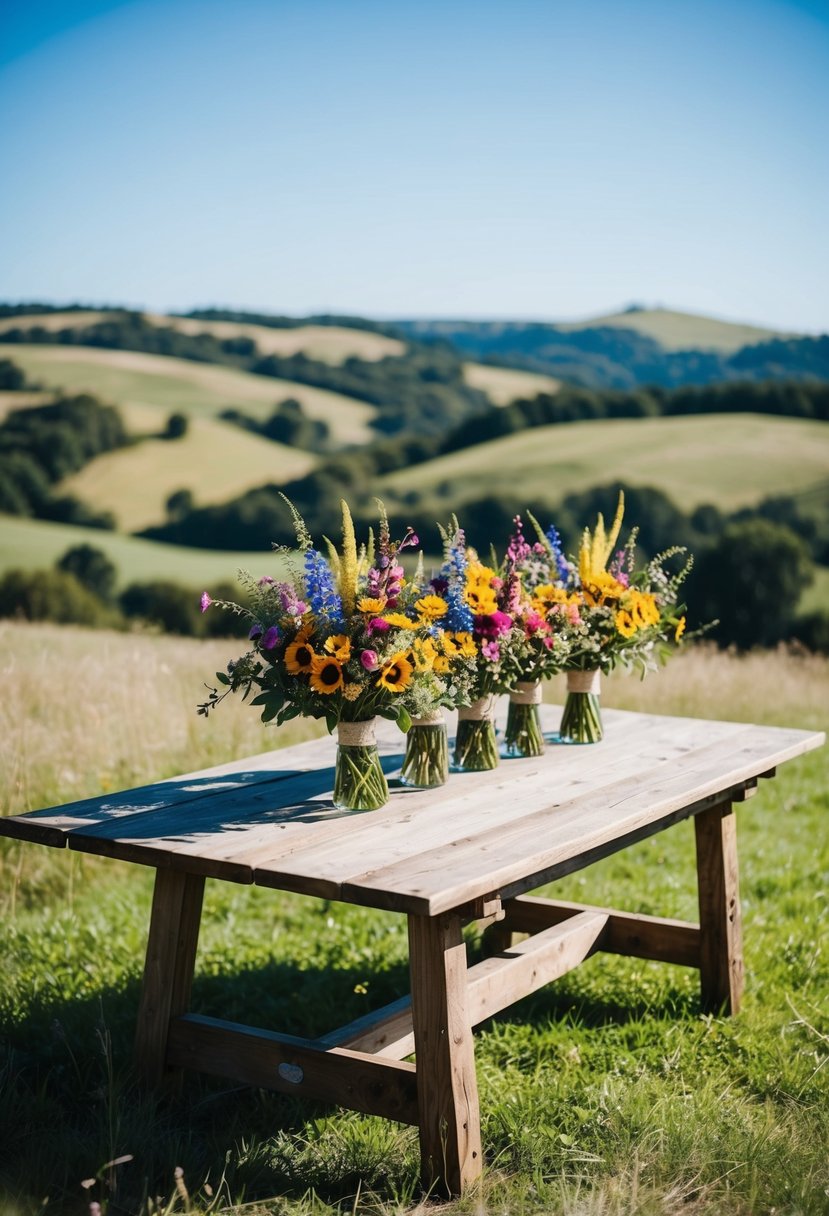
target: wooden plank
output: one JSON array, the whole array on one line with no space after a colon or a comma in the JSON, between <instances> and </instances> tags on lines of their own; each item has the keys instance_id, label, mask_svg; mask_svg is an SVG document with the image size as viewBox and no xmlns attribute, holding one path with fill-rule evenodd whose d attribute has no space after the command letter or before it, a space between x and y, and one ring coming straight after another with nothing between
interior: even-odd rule
<instances>
[{"instance_id":1,"label":"wooden plank","mask_svg":"<svg viewBox=\"0 0 829 1216\"><path fill-rule=\"evenodd\" d=\"M683 921L622 912L612 909L529 896L517 896L504 905L505 918L502 924L514 932L537 933L548 926L566 922L569 918L586 912L601 913L607 916L606 927L595 945L599 951L699 968L699 925Z\"/></svg>"},{"instance_id":2,"label":"wooden plank","mask_svg":"<svg viewBox=\"0 0 829 1216\"><path fill-rule=\"evenodd\" d=\"M588 911L580 913L563 923L546 929L499 954L486 958L469 970L468 1012L472 1025L476 1025L572 970L594 952L608 919L605 913Z\"/></svg>"},{"instance_id":3,"label":"wooden plank","mask_svg":"<svg viewBox=\"0 0 829 1216\"><path fill-rule=\"evenodd\" d=\"M768 728L752 728L667 763L632 775L611 788L557 805L543 787L524 783L519 791L525 813L517 821L494 830L477 831L445 848L426 849L385 868L363 871L342 883L340 899L432 915L468 903L483 894L516 895L578 868L720 801L772 760L791 757L820 744L820 736ZM257 871L256 882L268 880Z\"/></svg>"},{"instance_id":4,"label":"wooden plank","mask_svg":"<svg viewBox=\"0 0 829 1216\"><path fill-rule=\"evenodd\" d=\"M189 1003L198 938L204 886L203 877L161 870L157 872L152 906L151 920L136 1031L135 1054L137 1070L143 1082L151 1088L157 1087L164 1078L169 1019L185 1013Z\"/></svg>"},{"instance_id":5,"label":"wooden plank","mask_svg":"<svg viewBox=\"0 0 829 1216\"><path fill-rule=\"evenodd\" d=\"M736 1014L739 1010L744 985L741 917L736 836L736 817L730 804L724 803L697 816L695 822L700 928L701 997L704 1010Z\"/></svg>"},{"instance_id":6,"label":"wooden plank","mask_svg":"<svg viewBox=\"0 0 829 1216\"><path fill-rule=\"evenodd\" d=\"M413 1026L416 1052L422 1185L429 1191L434 1187L450 1194L460 1194L480 1177L482 1168L479 1103L474 1061L474 1045L467 1005L466 951L458 915L434 918L408 917Z\"/></svg>"},{"instance_id":7,"label":"wooden plank","mask_svg":"<svg viewBox=\"0 0 829 1216\"><path fill-rule=\"evenodd\" d=\"M172 1067L193 1069L233 1080L244 1084L338 1104L357 1111L411 1124L418 1123L418 1099L414 1064L377 1059L369 1055L337 1048L323 1049L311 1041L253 1028L218 1019L190 1015L175 1019L170 1028L166 1061Z\"/></svg>"},{"instance_id":8,"label":"wooden plank","mask_svg":"<svg viewBox=\"0 0 829 1216\"><path fill-rule=\"evenodd\" d=\"M406 995L376 1011L365 1015L340 1028L314 1041L321 1047L341 1047L394 1059L401 1059L414 1053L414 1037L412 1028L411 997Z\"/></svg>"}]
</instances>

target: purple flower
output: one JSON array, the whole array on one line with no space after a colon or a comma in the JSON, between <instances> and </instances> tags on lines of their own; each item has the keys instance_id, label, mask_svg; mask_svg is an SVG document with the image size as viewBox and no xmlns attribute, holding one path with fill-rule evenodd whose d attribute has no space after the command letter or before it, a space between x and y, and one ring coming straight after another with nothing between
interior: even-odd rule
<instances>
[{"instance_id":1,"label":"purple flower","mask_svg":"<svg viewBox=\"0 0 829 1216\"><path fill-rule=\"evenodd\" d=\"M376 670L379 665L379 659L376 651L369 649L361 651L360 658L360 662L364 669L370 672Z\"/></svg>"},{"instance_id":2,"label":"purple flower","mask_svg":"<svg viewBox=\"0 0 829 1216\"><path fill-rule=\"evenodd\" d=\"M248 639L254 641L261 636L263 632L263 628L260 623L256 622L252 626L249 632Z\"/></svg>"},{"instance_id":3,"label":"purple flower","mask_svg":"<svg viewBox=\"0 0 829 1216\"><path fill-rule=\"evenodd\" d=\"M280 634L279 629L275 626L271 626L263 636L260 645L261 649L266 650L274 649L280 640Z\"/></svg>"},{"instance_id":4,"label":"purple flower","mask_svg":"<svg viewBox=\"0 0 829 1216\"><path fill-rule=\"evenodd\" d=\"M500 648L498 643L494 641L487 641L482 644L481 649L483 656L493 662L500 661Z\"/></svg>"},{"instance_id":5,"label":"purple flower","mask_svg":"<svg viewBox=\"0 0 829 1216\"><path fill-rule=\"evenodd\" d=\"M513 617L501 612L497 611L486 615L476 615L474 619L474 631L480 637L494 639L509 632L513 624Z\"/></svg>"},{"instance_id":6,"label":"purple flower","mask_svg":"<svg viewBox=\"0 0 829 1216\"><path fill-rule=\"evenodd\" d=\"M211 605L214 602L209 594L205 591L201 594L200 604L201 612L204 613Z\"/></svg>"},{"instance_id":7,"label":"purple flower","mask_svg":"<svg viewBox=\"0 0 829 1216\"><path fill-rule=\"evenodd\" d=\"M373 633L382 633L387 632L390 628L389 622L379 617L375 617L370 620L366 628L366 632L370 635Z\"/></svg>"},{"instance_id":8,"label":"purple flower","mask_svg":"<svg viewBox=\"0 0 829 1216\"><path fill-rule=\"evenodd\" d=\"M275 581L272 576L266 575L259 578L258 583L259 586L272 585Z\"/></svg>"}]
</instances>

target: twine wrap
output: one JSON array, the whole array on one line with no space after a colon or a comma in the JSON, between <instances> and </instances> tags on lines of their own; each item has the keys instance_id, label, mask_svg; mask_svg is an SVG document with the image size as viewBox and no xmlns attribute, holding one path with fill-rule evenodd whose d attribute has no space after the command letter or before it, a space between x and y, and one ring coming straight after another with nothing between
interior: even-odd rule
<instances>
[{"instance_id":1,"label":"twine wrap","mask_svg":"<svg viewBox=\"0 0 829 1216\"><path fill-rule=\"evenodd\" d=\"M439 726L445 724L446 719L441 709L439 709L430 714L422 717L412 717L411 722L411 727L426 726Z\"/></svg>"},{"instance_id":2,"label":"twine wrap","mask_svg":"<svg viewBox=\"0 0 829 1216\"><path fill-rule=\"evenodd\" d=\"M510 700L512 704L519 705L538 705L542 703L542 689L541 680L536 681L518 681L515 686L510 692Z\"/></svg>"},{"instance_id":3,"label":"twine wrap","mask_svg":"<svg viewBox=\"0 0 829 1216\"><path fill-rule=\"evenodd\" d=\"M480 721L494 718L495 698L494 694L488 694L472 703L469 707L458 707L458 721Z\"/></svg>"},{"instance_id":4,"label":"twine wrap","mask_svg":"<svg viewBox=\"0 0 829 1216\"><path fill-rule=\"evenodd\" d=\"M586 693L599 695L601 690L601 673L599 669L591 671L573 671L567 672L567 692Z\"/></svg>"},{"instance_id":5,"label":"twine wrap","mask_svg":"<svg viewBox=\"0 0 829 1216\"><path fill-rule=\"evenodd\" d=\"M337 728L338 746L363 747L375 745L376 741L375 728L376 720L372 718L367 720L355 722L338 722Z\"/></svg>"}]
</instances>

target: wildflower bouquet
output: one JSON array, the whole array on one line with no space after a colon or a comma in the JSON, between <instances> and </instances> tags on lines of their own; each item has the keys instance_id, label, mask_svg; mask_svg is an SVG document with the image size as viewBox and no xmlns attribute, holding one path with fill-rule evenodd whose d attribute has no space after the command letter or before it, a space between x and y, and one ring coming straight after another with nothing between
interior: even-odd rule
<instances>
[{"instance_id":1,"label":"wildflower bouquet","mask_svg":"<svg viewBox=\"0 0 829 1216\"><path fill-rule=\"evenodd\" d=\"M405 732L413 720L431 716L443 705L467 698L475 669L471 657L440 622L448 614L448 603L425 587L421 572L407 582L398 555L419 542L410 528L401 543L393 542L383 505L376 545L372 534L359 551L348 505L342 502L342 551L328 543L327 557L315 548L302 518L291 505L303 565L287 583L267 577L248 580L251 609L220 601L221 605L250 618L250 650L216 677L224 691L214 688L199 712L206 715L229 692L240 692L262 711L262 720L280 724L298 716L324 718L339 743L334 795L335 806L372 810L386 801L389 791L378 760L373 721L378 716L394 719Z\"/></svg>"},{"instance_id":2,"label":"wildflower bouquet","mask_svg":"<svg viewBox=\"0 0 829 1216\"><path fill-rule=\"evenodd\" d=\"M513 676L513 651L524 635L511 608L515 596L513 586L498 576L495 570L482 564L473 550L466 551L464 532L454 519L451 529L441 529L444 547L444 561L437 578L432 581L433 591L445 599L448 607L446 621L453 633L454 644L476 659L470 694L471 704L459 706L454 761L455 768L468 771L479 771L496 767L498 759L494 728L494 700L496 694L507 691Z\"/></svg>"},{"instance_id":3,"label":"wildflower bouquet","mask_svg":"<svg viewBox=\"0 0 829 1216\"><path fill-rule=\"evenodd\" d=\"M521 516L514 517L514 528L500 569L506 603L518 629L518 634L507 656L506 669L510 675L510 697L503 752L507 756L534 756L543 753L544 743L538 712L542 697L541 681L554 675L565 668L569 654L569 617L574 610L551 600L546 593L567 575L570 568L563 554L557 532L552 527L545 535L531 514L529 515L540 537L532 544L525 538Z\"/></svg>"},{"instance_id":4,"label":"wildflower bouquet","mask_svg":"<svg viewBox=\"0 0 829 1216\"><path fill-rule=\"evenodd\" d=\"M686 550L676 546L661 553L643 567L637 568L635 552L637 529L633 529L624 548L615 549L624 517L624 498L621 493L611 529L607 533L600 513L594 530L584 529L577 567L571 567L566 577L551 587L539 589L536 594L551 604L560 604L567 613L568 655L564 669L568 674L568 694L560 730L561 741L596 742L602 737L599 697L601 672L611 672L615 667L638 668L643 676L667 658L686 630L678 590L691 568L692 558L688 557L676 573L670 574L665 564Z\"/></svg>"}]
</instances>

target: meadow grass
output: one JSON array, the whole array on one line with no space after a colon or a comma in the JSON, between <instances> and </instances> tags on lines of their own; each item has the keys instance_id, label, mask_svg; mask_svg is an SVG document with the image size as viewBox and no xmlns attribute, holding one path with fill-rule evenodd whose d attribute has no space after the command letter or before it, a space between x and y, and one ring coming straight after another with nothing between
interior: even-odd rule
<instances>
[{"instance_id":1,"label":"meadow grass","mask_svg":"<svg viewBox=\"0 0 829 1216\"><path fill-rule=\"evenodd\" d=\"M261 376L224 366L138 352L81 347L16 344L0 345L0 358L11 358L33 382L73 393L90 392L115 405L156 407L160 431L170 412L182 412L197 417L213 418L230 407L240 409L261 421L270 416L277 403L289 397L299 400L309 418L327 421L336 442L347 445L365 443L374 436L369 425L377 412L369 404L338 393L272 377Z\"/></svg>"},{"instance_id":2,"label":"meadow grass","mask_svg":"<svg viewBox=\"0 0 829 1216\"><path fill-rule=\"evenodd\" d=\"M754 504L772 494L796 494L825 482L829 455L829 433L823 422L767 416L724 415L588 421L530 429L434 459L411 470L392 473L380 480L381 493L390 502L392 493L403 496L417 490L424 506L444 511L442 491L451 485L457 502L458 487L463 487L463 502L494 494L520 493L528 501L557 502L569 493L616 480L660 489L685 511L709 502L726 511Z\"/></svg>"},{"instance_id":3,"label":"meadow grass","mask_svg":"<svg viewBox=\"0 0 829 1216\"><path fill-rule=\"evenodd\" d=\"M502 406L520 398L532 398L541 393L551 394L557 392L561 385L560 381L541 373L499 367L492 365L469 362L464 364L463 370L464 380L472 387L483 391L494 405Z\"/></svg>"},{"instance_id":4,"label":"meadow grass","mask_svg":"<svg viewBox=\"0 0 829 1216\"><path fill-rule=\"evenodd\" d=\"M738 812L747 973L745 1009L734 1020L700 1014L695 972L603 954L487 1023L475 1036L487 1170L479 1191L447 1205L419 1196L416 1132L383 1121L197 1077L187 1077L182 1094L156 1103L135 1088L130 1052L153 875L143 868L8 840L0 848L0 971L0 1213L80 1212L91 1198L117 1212L234 1211L274 1216L346 1213L561 1214L566 1216L815 1214L829 1211L829 957L829 858L825 756L816 751L788 765ZM1 625L0 777L3 810L10 813L152 780L266 749L321 729L313 723L275 732L242 703L226 704L206 723L193 712L203 683L233 653L232 643L99 633L49 626ZM209 883L193 1003L202 1012L304 1034L319 1034L408 990L403 917L226 883ZM609 679L603 700L609 705L820 729L826 724L828 660L784 652L737 657L702 648L676 658L658 677ZM693 830L687 822L555 885L560 897L694 920Z\"/></svg>"},{"instance_id":5,"label":"meadow grass","mask_svg":"<svg viewBox=\"0 0 829 1216\"><path fill-rule=\"evenodd\" d=\"M204 418L194 418L183 438L173 441L146 437L140 443L101 454L59 485L58 492L72 494L96 510L113 512L122 531L133 531L166 521L165 503L174 490L189 489L199 505L222 503L247 491L269 483L283 484L309 472L317 463L317 457L301 449L277 443L227 422Z\"/></svg>"},{"instance_id":6,"label":"meadow grass","mask_svg":"<svg viewBox=\"0 0 829 1216\"><path fill-rule=\"evenodd\" d=\"M715 350L727 355L735 352L744 346L756 344L777 337L792 336L768 328L727 321L708 316L657 308L612 314L574 323L566 323L559 326L563 331L607 327L631 329L655 340L668 350L685 350L692 349Z\"/></svg>"},{"instance_id":7,"label":"meadow grass","mask_svg":"<svg viewBox=\"0 0 829 1216\"><path fill-rule=\"evenodd\" d=\"M0 514L0 572L15 568L31 570L49 568L71 547L87 543L103 551L117 567L119 588L133 581L168 579L187 587L209 590L219 582L233 581L238 570L246 570L258 577L265 574L277 577L285 568L283 559L275 553L266 551L218 551L170 545L112 532Z\"/></svg>"}]
</instances>

